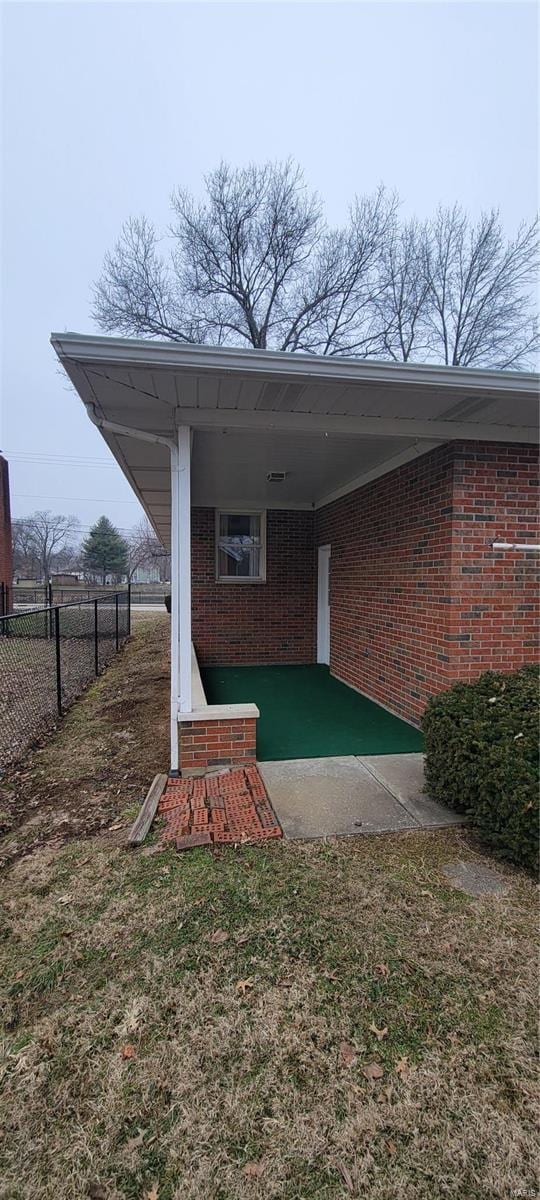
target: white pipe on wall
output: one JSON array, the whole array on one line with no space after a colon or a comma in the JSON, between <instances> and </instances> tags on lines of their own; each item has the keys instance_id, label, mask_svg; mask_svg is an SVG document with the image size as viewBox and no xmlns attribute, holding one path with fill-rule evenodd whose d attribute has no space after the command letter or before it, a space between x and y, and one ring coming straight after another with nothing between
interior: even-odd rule
<instances>
[{"instance_id":1,"label":"white pipe on wall","mask_svg":"<svg viewBox=\"0 0 540 1200\"><path fill-rule=\"evenodd\" d=\"M515 550L536 552L540 552L540 545L538 544L515 543L503 542L493 542L491 547L495 550Z\"/></svg>"}]
</instances>

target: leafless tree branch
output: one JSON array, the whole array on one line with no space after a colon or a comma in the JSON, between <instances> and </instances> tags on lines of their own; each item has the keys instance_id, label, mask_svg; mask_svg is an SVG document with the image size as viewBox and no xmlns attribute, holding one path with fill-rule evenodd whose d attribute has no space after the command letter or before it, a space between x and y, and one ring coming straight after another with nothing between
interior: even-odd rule
<instances>
[{"instance_id":1,"label":"leafless tree branch","mask_svg":"<svg viewBox=\"0 0 540 1200\"><path fill-rule=\"evenodd\" d=\"M539 342L531 315L531 287L537 260L538 224L521 225L514 240L505 240L498 213L483 214L474 225L460 207L440 208L432 222L399 221L397 197L383 189L355 200L343 228L328 228L318 197L308 193L300 167L290 161L235 168L223 163L205 178L206 200L198 202L184 189L174 191L168 250L146 217L128 219L114 248L105 258L102 274L94 289L94 317L102 329L128 335L143 335L184 342L240 345L333 355L376 356L398 360L442 361L454 365L525 367L533 360Z\"/></svg>"}]
</instances>

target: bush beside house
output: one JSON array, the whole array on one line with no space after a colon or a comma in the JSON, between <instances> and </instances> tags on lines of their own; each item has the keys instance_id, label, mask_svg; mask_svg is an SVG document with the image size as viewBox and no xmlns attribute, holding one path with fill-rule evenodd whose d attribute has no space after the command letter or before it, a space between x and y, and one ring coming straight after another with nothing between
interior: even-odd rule
<instances>
[{"instance_id":1,"label":"bush beside house","mask_svg":"<svg viewBox=\"0 0 540 1200\"><path fill-rule=\"evenodd\" d=\"M526 666L511 674L487 672L472 684L458 683L429 702L422 720L426 754L426 789L433 798L469 816L487 843L502 856L532 869L538 867L539 818L538 799L539 777L539 675L536 666Z\"/></svg>"}]
</instances>

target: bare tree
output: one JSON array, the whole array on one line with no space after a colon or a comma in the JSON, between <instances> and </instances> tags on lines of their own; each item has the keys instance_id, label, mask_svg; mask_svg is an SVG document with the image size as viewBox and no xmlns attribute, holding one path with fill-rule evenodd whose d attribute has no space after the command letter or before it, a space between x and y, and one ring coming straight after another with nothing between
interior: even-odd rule
<instances>
[{"instance_id":1,"label":"bare tree","mask_svg":"<svg viewBox=\"0 0 540 1200\"><path fill-rule=\"evenodd\" d=\"M31 579L35 578L40 572L40 567L30 529L25 519L13 519L12 524L12 540L13 570L15 577L21 576Z\"/></svg>"},{"instance_id":2,"label":"bare tree","mask_svg":"<svg viewBox=\"0 0 540 1200\"><path fill-rule=\"evenodd\" d=\"M128 220L113 252L106 256L103 273L95 288L94 316L102 329L128 334L146 334L187 342L206 342L292 350L310 350L324 354L351 353L366 355L380 344L380 335L372 329L373 297L379 285L376 268L397 201L381 188L375 195L354 202L346 229L328 230L317 197L308 194L300 168L289 162L236 169L223 164L206 178L207 202L198 204L185 190L177 190L172 197L174 219L170 230L173 246L168 258L162 257L154 228L145 218Z\"/></svg>"},{"instance_id":3,"label":"bare tree","mask_svg":"<svg viewBox=\"0 0 540 1200\"><path fill-rule=\"evenodd\" d=\"M128 539L128 578L130 582L138 568L144 567L150 569L156 566L160 569L163 562L169 557L156 536L148 519L143 519L132 531Z\"/></svg>"},{"instance_id":4,"label":"bare tree","mask_svg":"<svg viewBox=\"0 0 540 1200\"><path fill-rule=\"evenodd\" d=\"M381 332L385 354L394 360L408 362L411 358L424 359L430 354L430 331L428 315L430 298L429 285L426 270L426 260L429 232L428 227L414 220L399 225L396 221L389 233L383 252L381 266L381 287L375 302L379 316L378 325Z\"/></svg>"},{"instance_id":5,"label":"bare tree","mask_svg":"<svg viewBox=\"0 0 540 1200\"><path fill-rule=\"evenodd\" d=\"M482 216L475 226L460 208L440 209L432 223L399 222L397 197L380 188L375 194L355 199L343 228L328 228L319 198L308 193L300 168L289 162L234 169L223 163L206 177L206 199L199 203L182 188L172 195L173 218L167 251L147 218L128 219L113 251L105 257L103 273L94 290L94 316L102 330L156 337L182 342L228 344L333 355L373 356L504 367L527 366L538 343L531 319L530 289L537 253L537 223L521 226L515 240L505 241L497 212Z\"/></svg>"},{"instance_id":6,"label":"bare tree","mask_svg":"<svg viewBox=\"0 0 540 1200\"><path fill-rule=\"evenodd\" d=\"M15 570L17 574L30 570L32 574L38 575L45 580L49 579L55 556L66 550L79 527L79 520L74 516L66 516L45 511L37 511L29 516L13 521L13 545Z\"/></svg>"},{"instance_id":7,"label":"bare tree","mask_svg":"<svg viewBox=\"0 0 540 1200\"><path fill-rule=\"evenodd\" d=\"M425 258L425 274L428 290L427 318L429 326L428 340L433 356L450 365L481 365L500 369L525 367L533 361L538 345L537 331L531 313L529 290L537 267L538 241L538 220L520 226L514 239L505 240L497 211L483 214L476 224L472 224L462 209L457 205L452 208L441 208L430 226Z\"/></svg>"}]
</instances>

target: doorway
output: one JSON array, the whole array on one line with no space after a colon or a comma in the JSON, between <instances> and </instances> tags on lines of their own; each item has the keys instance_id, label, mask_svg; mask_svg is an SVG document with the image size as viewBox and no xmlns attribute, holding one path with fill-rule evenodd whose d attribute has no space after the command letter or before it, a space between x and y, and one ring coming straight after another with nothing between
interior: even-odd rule
<instances>
[{"instance_id":1,"label":"doorway","mask_svg":"<svg viewBox=\"0 0 540 1200\"><path fill-rule=\"evenodd\" d=\"M318 548L318 578L317 601L317 663L329 665L330 655L330 567L331 545L323 545Z\"/></svg>"}]
</instances>

